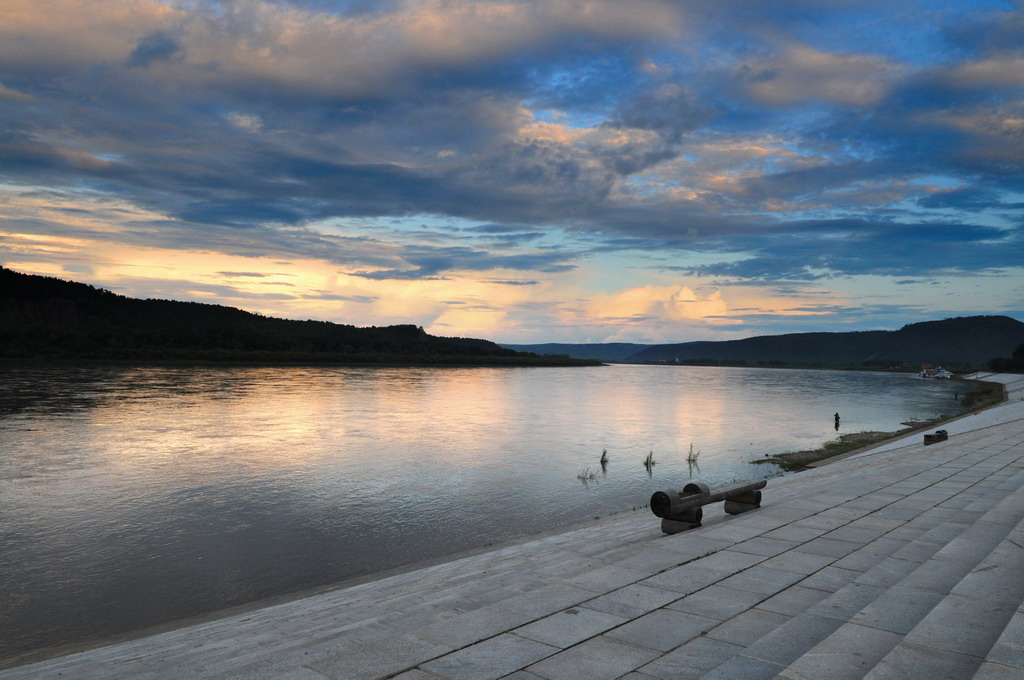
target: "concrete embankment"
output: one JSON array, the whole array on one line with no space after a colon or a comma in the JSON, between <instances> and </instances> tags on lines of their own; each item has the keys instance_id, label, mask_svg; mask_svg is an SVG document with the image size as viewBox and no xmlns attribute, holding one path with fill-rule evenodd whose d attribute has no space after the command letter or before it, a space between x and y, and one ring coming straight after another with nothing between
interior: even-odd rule
<instances>
[{"instance_id":1,"label":"concrete embankment","mask_svg":"<svg viewBox=\"0 0 1024 680\"><path fill-rule=\"evenodd\" d=\"M1021 376L981 376L1006 383L1011 400L1001 406L945 424L950 439L925 447L919 433L821 468L769 481L761 509L733 517L710 505L699 528L670 536L662 534L655 516L638 514L371 582L151 636L3 671L0 680L208 678L494 680L741 678L1024 678L1024 383Z\"/></svg>"}]
</instances>

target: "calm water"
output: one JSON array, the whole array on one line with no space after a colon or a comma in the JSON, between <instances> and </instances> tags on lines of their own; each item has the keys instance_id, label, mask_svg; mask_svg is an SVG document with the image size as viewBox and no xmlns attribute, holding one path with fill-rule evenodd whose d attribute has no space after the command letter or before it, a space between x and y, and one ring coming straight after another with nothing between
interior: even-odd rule
<instances>
[{"instance_id":1,"label":"calm water","mask_svg":"<svg viewBox=\"0 0 1024 680\"><path fill-rule=\"evenodd\" d=\"M0 659L50 645L93 639L413 563L570 525L645 505L653 491L680 487L692 474L713 483L771 475L776 470L746 462L770 453L813 447L835 437L832 414L840 411L843 432L900 429L902 421L956 411L953 390L964 391L964 384L922 380L914 376L823 371L614 366L584 369L134 368L0 368ZM685 462L691 444L700 451L698 470ZM599 478L584 485L577 477L588 466ZM650 474L641 463L650 451L657 462ZM611 462L602 473L598 460L606 448Z\"/></svg>"}]
</instances>

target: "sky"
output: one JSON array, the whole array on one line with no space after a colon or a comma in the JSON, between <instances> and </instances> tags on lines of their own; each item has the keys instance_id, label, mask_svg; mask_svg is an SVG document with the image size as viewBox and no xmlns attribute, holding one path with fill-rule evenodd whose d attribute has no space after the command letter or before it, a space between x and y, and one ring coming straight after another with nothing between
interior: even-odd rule
<instances>
[{"instance_id":1,"label":"sky","mask_svg":"<svg viewBox=\"0 0 1024 680\"><path fill-rule=\"evenodd\" d=\"M1024 321L1024 0L496 0L0 0L0 266L87 283L125 295L224 304L271 316L366 325L415 324L436 335L481 337L501 342L679 342L795 332L894 329L912 322L978 314L1005 314Z\"/></svg>"}]
</instances>

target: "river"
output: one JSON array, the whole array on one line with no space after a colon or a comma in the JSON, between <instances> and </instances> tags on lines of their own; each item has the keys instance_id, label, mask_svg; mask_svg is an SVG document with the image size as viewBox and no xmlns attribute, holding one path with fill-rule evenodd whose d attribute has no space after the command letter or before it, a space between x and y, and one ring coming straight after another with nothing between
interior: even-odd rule
<instances>
[{"instance_id":1,"label":"river","mask_svg":"<svg viewBox=\"0 0 1024 680\"><path fill-rule=\"evenodd\" d=\"M775 466L748 463L767 454L817 446L846 432L899 429L903 421L958 411L953 392L966 390L964 382L926 381L909 374L659 366L614 366L587 368L21 367L0 367L0 660L11 660L27 651L101 638L464 552L643 508L654 490L678 488L693 476L713 484L778 474ZM834 412L842 414L839 433L833 427ZM649 453L656 463L648 469L642 463Z\"/></svg>"}]
</instances>

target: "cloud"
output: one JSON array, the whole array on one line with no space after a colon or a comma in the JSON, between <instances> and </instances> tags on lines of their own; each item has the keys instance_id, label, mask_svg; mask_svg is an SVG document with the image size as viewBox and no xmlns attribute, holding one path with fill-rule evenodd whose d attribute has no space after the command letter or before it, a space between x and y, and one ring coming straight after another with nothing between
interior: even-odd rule
<instances>
[{"instance_id":1,"label":"cloud","mask_svg":"<svg viewBox=\"0 0 1024 680\"><path fill-rule=\"evenodd\" d=\"M687 287L647 285L642 287L623 290L613 294L598 296L591 300L589 315L597 319L620 320L645 320L650 318L676 320L687 319L705 319L713 317L724 317L728 311L728 306L717 291L703 298Z\"/></svg>"},{"instance_id":2,"label":"cloud","mask_svg":"<svg viewBox=\"0 0 1024 680\"><path fill-rule=\"evenodd\" d=\"M977 212L1001 205L1000 192L990 187L966 186L953 189L938 189L928 195L918 199L917 204L925 208L942 209L957 209Z\"/></svg>"},{"instance_id":3,"label":"cloud","mask_svg":"<svg viewBox=\"0 0 1024 680\"><path fill-rule=\"evenodd\" d=\"M833 221L808 221L796 227L791 223L786 226L791 235L760 239L750 236L734 244L740 252L751 253L732 260L681 269L687 274L702 276L723 276L756 281L816 281L844 275L867 275L901 277L941 273L996 272L1003 269L1017 267L1024 252L1024 236L1019 232L981 226L951 223L909 224L837 220Z\"/></svg>"},{"instance_id":4,"label":"cloud","mask_svg":"<svg viewBox=\"0 0 1024 680\"><path fill-rule=\"evenodd\" d=\"M36 99L33 95L27 94L7 87L0 83L0 100L8 101L18 103L33 103Z\"/></svg>"},{"instance_id":5,"label":"cloud","mask_svg":"<svg viewBox=\"0 0 1024 680\"><path fill-rule=\"evenodd\" d=\"M235 127L250 132L260 132L263 127L263 123L259 116L242 114L235 112L230 112L226 117L230 124Z\"/></svg>"},{"instance_id":6,"label":"cloud","mask_svg":"<svg viewBox=\"0 0 1024 680\"><path fill-rule=\"evenodd\" d=\"M950 81L957 86L965 88L985 88L989 87L1008 88L1024 85L1024 56L1003 56L996 58L966 62L952 69L949 74Z\"/></svg>"},{"instance_id":7,"label":"cloud","mask_svg":"<svg viewBox=\"0 0 1024 680\"><path fill-rule=\"evenodd\" d=\"M496 254L465 248L427 248L423 246L411 246L402 249L402 259L408 264L407 268L354 272L352 275L374 280L414 280L441 276L449 272L467 272L501 270L513 270L558 273L570 271L577 265L571 263L572 255L558 252L523 253L512 255Z\"/></svg>"},{"instance_id":8,"label":"cloud","mask_svg":"<svg viewBox=\"0 0 1024 680\"><path fill-rule=\"evenodd\" d=\"M820 100L848 106L865 107L878 103L901 75L902 67L893 61L872 55L860 54L840 54L825 52L807 46L789 45L778 56L766 59L753 59L746 61L735 70L734 76L750 96L759 102L775 106L792 106L811 100Z\"/></svg>"},{"instance_id":9,"label":"cloud","mask_svg":"<svg viewBox=\"0 0 1024 680\"><path fill-rule=\"evenodd\" d=\"M156 31L141 38L136 46L127 59L127 66L147 68L155 62L167 62L176 57L183 58L181 46L169 35L162 31Z\"/></svg>"},{"instance_id":10,"label":"cloud","mask_svg":"<svg viewBox=\"0 0 1024 680\"><path fill-rule=\"evenodd\" d=\"M598 42L654 37L670 38L677 33L682 18L672 3L661 0L636 0L628 8L613 0L554 0L542 3L477 0L411 0L372 12L336 13L302 5L255 0L173 5L150 0L136 0L129 13L118 0L56 0L45 15L25 9L10 14L5 21L9 50L0 49L0 58L9 57L24 65L44 64L48 66L123 62L132 67L148 68L158 63L175 66L158 77L215 87L271 84L322 95L350 97L377 94L434 69L462 68L518 54L524 50L552 50L567 36L588 36ZM43 43L63 46L49 54Z\"/></svg>"}]
</instances>

